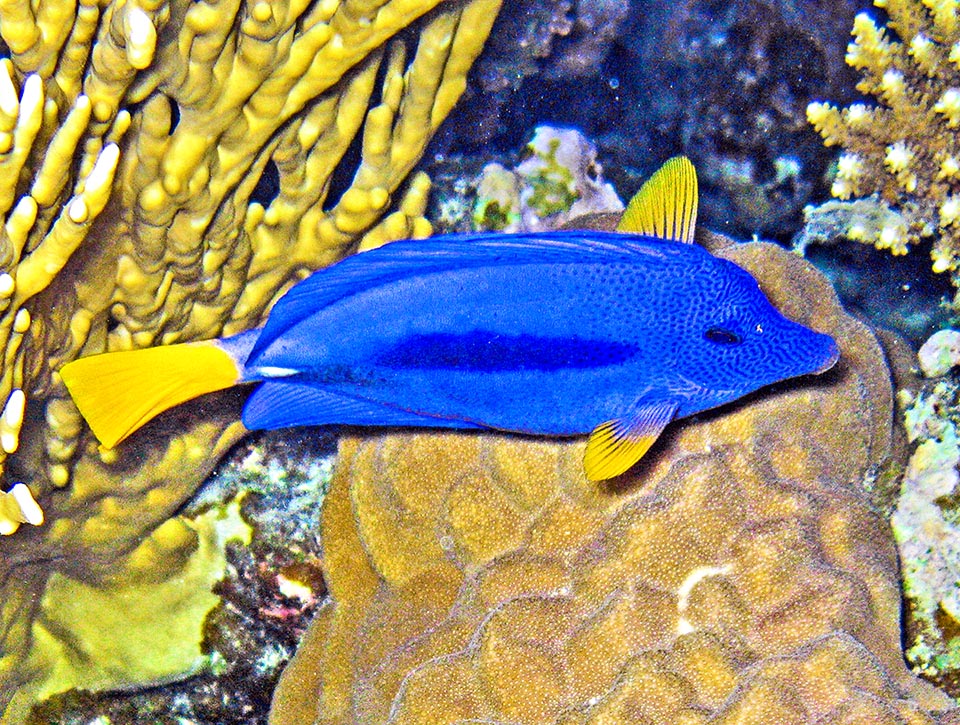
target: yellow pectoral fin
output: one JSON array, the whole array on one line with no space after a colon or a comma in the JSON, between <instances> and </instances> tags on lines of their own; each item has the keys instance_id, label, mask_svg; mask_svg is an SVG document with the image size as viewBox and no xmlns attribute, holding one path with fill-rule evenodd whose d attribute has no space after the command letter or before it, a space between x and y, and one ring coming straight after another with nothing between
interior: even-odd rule
<instances>
[{"instance_id":1,"label":"yellow pectoral fin","mask_svg":"<svg viewBox=\"0 0 960 725\"><path fill-rule=\"evenodd\" d=\"M695 167L686 156L678 156L668 160L644 184L630 202L618 226L618 231L637 233L669 240L693 243L698 205L698 185Z\"/></svg>"},{"instance_id":2,"label":"yellow pectoral fin","mask_svg":"<svg viewBox=\"0 0 960 725\"><path fill-rule=\"evenodd\" d=\"M589 437L584 456L584 467L587 478L592 481L600 481L616 477L626 472L644 456L673 417L677 409L677 404L669 400L640 406L627 417L606 421L595 428Z\"/></svg>"},{"instance_id":3,"label":"yellow pectoral fin","mask_svg":"<svg viewBox=\"0 0 960 725\"><path fill-rule=\"evenodd\" d=\"M59 374L88 425L105 448L111 448L163 411L201 395L230 387L239 381L240 367L233 357L213 341L208 341L102 354L80 358L62 367Z\"/></svg>"}]
</instances>

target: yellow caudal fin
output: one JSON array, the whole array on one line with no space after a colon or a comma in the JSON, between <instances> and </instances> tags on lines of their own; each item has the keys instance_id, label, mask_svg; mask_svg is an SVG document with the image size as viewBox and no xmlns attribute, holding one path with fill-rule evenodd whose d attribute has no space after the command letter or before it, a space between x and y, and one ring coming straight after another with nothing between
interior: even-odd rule
<instances>
[{"instance_id":1,"label":"yellow caudal fin","mask_svg":"<svg viewBox=\"0 0 960 725\"><path fill-rule=\"evenodd\" d=\"M698 184L695 168L686 156L677 156L666 161L661 168L650 177L631 200L618 226L618 231L637 233L669 240L693 243L698 205Z\"/></svg>"},{"instance_id":2,"label":"yellow caudal fin","mask_svg":"<svg viewBox=\"0 0 960 725\"><path fill-rule=\"evenodd\" d=\"M63 366L58 373L94 434L105 448L111 448L163 411L203 394L230 387L238 382L240 371L237 362L215 342L208 341L102 354L80 358Z\"/></svg>"}]
</instances>

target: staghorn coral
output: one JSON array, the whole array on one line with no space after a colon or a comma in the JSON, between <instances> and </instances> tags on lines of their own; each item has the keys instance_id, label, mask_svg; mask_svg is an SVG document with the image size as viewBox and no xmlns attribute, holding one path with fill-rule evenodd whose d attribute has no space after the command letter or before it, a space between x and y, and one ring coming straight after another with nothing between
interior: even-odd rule
<instances>
[{"instance_id":1,"label":"staghorn coral","mask_svg":"<svg viewBox=\"0 0 960 725\"><path fill-rule=\"evenodd\" d=\"M882 348L868 329L843 312L827 281L802 259L770 245L749 243L721 252L756 275L774 302L790 316L836 336L843 356L838 367L823 377L760 394L672 430L637 470L601 489L586 482L580 469L584 442L546 442L507 436L431 433L345 438L324 513L325 564L333 604L321 612L276 691L271 723L447 723L469 721L525 723L932 723L951 700L909 674L901 658L896 554L888 526L869 506L860 483L904 452L892 432L892 384Z\"/></svg>"},{"instance_id":2,"label":"staghorn coral","mask_svg":"<svg viewBox=\"0 0 960 725\"><path fill-rule=\"evenodd\" d=\"M899 219L880 227L851 223L845 231L848 237L900 255L925 238L933 238L931 253L935 273L950 272L955 287L960 287L960 148L957 131L960 117L960 7L955 0L875 0L875 4L887 12L889 33L864 12L856 16L853 29L854 41L848 47L846 62L862 73L857 89L876 98L876 106L857 102L842 110L829 103L815 102L807 107L807 117L828 144L843 147L831 191L841 199L877 195L880 206L896 205Z\"/></svg>"},{"instance_id":3,"label":"staghorn coral","mask_svg":"<svg viewBox=\"0 0 960 725\"><path fill-rule=\"evenodd\" d=\"M499 10L500 0L339 0L268 2L261 0L104 0L0 2L0 154L0 405L0 467L7 486L21 480L43 509L47 523L0 540L0 708L12 700L3 722L19 720L36 694L79 685L103 687L135 680L137 665L101 661L84 633L63 623L58 598L43 594L55 574L103 590L132 587L145 576L173 579L188 570L203 551L204 536L173 515L225 450L243 434L231 395L213 397L190 414L172 415L118 452L99 453L87 436L54 371L80 354L230 334L255 326L281 291L310 271L363 247L430 231L422 215L429 181L416 175L396 204L392 203L427 142L465 87L465 76ZM4 494L1 518L7 533L17 518L36 524L40 519L17 488L19 518ZM150 643L170 622L160 616L123 636ZM90 666L60 667L63 641L82 651ZM172 677L188 663L179 663L162 676Z\"/></svg>"}]
</instances>

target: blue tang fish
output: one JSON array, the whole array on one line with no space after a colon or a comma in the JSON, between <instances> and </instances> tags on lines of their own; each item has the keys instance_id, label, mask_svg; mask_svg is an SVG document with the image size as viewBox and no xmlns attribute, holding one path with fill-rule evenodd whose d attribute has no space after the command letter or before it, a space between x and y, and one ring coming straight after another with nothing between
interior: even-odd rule
<instances>
[{"instance_id":1,"label":"blue tang fish","mask_svg":"<svg viewBox=\"0 0 960 725\"><path fill-rule=\"evenodd\" d=\"M670 422L724 404L777 381L829 369L839 356L833 339L787 319L772 306L748 272L692 243L696 213L697 179L690 161L680 156L667 162L644 186L628 207L618 232L577 231L513 234L480 233L395 242L348 258L301 281L278 300L262 329L223 339L85 357L63 366L60 375L101 444L110 448L161 411L199 395L239 383L257 383L243 410L243 423L252 429L334 424L494 430L546 436L589 436L583 465L591 481L619 476L640 459Z\"/></svg>"}]
</instances>

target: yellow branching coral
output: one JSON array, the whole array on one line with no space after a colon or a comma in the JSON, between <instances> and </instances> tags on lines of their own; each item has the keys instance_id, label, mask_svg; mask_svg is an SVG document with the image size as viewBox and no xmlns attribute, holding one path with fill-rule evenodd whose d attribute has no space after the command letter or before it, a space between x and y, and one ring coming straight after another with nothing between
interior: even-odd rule
<instances>
[{"instance_id":1,"label":"yellow branching coral","mask_svg":"<svg viewBox=\"0 0 960 725\"><path fill-rule=\"evenodd\" d=\"M877 99L875 107L857 102L842 110L829 103L814 102L807 107L807 117L828 144L843 147L832 188L833 195L842 199L878 194L882 205L898 206L902 223L867 229L848 230L848 236L900 255L923 237L934 237L932 252L934 272L951 271L955 286L960 287L960 60L960 4L955 0L875 0L875 5L884 9L888 16L887 26L896 36L879 26L866 12L856 16L853 30L854 40L848 47L846 62L863 73L857 89Z\"/></svg>"},{"instance_id":2,"label":"yellow branching coral","mask_svg":"<svg viewBox=\"0 0 960 725\"><path fill-rule=\"evenodd\" d=\"M243 434L230 409L202 419L170 419L116 453L102 454L91 443L55 372L66 361L95 352L219 336L256 326L277 296L305 274L362 247L431 231L422 216L430 181L418 174L396 198L433 133L465 88L467 72L488 34L502 0L79 0L0 0L0 474L0 533L10 533L21 523L46 523L0 539L0 708L18 685L34 693L51 668L49 639L40 642L33 620L51 617L56 602L42 593L56 571L96 587L126 568L123 561L176 510L211 468L217 455Z\"/></svg>"}]
</instances>

